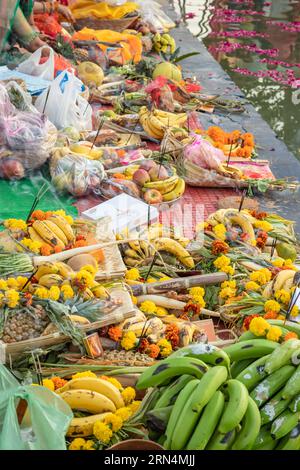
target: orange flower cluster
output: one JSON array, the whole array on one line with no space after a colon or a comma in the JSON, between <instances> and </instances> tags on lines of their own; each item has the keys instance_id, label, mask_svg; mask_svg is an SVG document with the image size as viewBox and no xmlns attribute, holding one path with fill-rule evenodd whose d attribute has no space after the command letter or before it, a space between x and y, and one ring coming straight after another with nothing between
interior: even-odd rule
<instances>
[{"instance_id":1,"label":"orange flower cluster","mask_svg":"<svg viewBox=\"0 0 300 470\"><path fill-rule=\"evenodd\" d=\"M160 347L155 344L150 344L148 340L146 338L142 338L140 342L140 344L138 350L141 353L147 354L150 357L154 359L155 359L159 356L160 352Z\"/></svg>"},{"instance_id":2,"label":"orange flower cluster","mask_svg":"<svg viewBox=\"0 0 300 470\"><path fill-rule=\"evenodd\" d=\"M56 390L62 387L66 384L67 384L68 381L60 377L52 377L51 379L54 385L54 389Z\"/></svg>"},{"instance_id":3,"label":"orange flower cluster","mask_svg":"<svg viewBox=\"0 0 300 470\"><path fill-rule=\"evenodd\" d=\"M251 213L250 214L255 218L259 220L262 220L266 218L267 217L267 213L265 212L258 212L254 210L249 212Z\"/></svg>"},{"instance_id":4,"label":"orange flower cluster","mask_svg":"<svg viewBox=\"0 0 300 470\"><path fill-rule=\"evenodd\" d=\"M241 134L240 130L235 130L231 132L226 132L218 126L210 126L207 131L207 135L212 139L214 147L221 149L225 155L229 155L229 151L232 157L250 158L253 152L255 145L253 134L247 133Z\"/></svg>"},{"instance_id":5,"label":"orange flower cluster","mask_svg":"<svg viewBox=\"0 0 300 470\"><path fill-rule=\"evenodd\" d=\"M212 243L212 253L213 255L217 255L221 253L224 254L226 254L227 253L229 249L229 245L226 243L220 240L214 240Z\"/></svg>"},{"instance_id":6,"label":"orange flower cluster","mask_svg":"<svg viewBox=\"0 0 300 470\"><path fill-rule=\"evenodd\" d=\"M122 331L119 327L113 326L109 328L108 332L108 336L114 341L119 342L122 336Z\"/></svg>"},{"instance_id":7,"label":"orange flower cluster","mask_svg":"<svg viewBox=\"0 0 300 470\"><path fill-rule=\"evenodd\" d=\"M291 339L298 339L298 335L294 332L291 332L287 333L284 337L284 341L287 341Z\"/></svg>"},{"instance_id":8,"label":"orange flower cluster","mask_svg":"<svg viewBox=\"0 0 300 470\"><path fill-rule=\"evenodd\" d=\"M172 348L173 349L177 347L179 343L179 329L177 325L175 324L170 324L166 327L165 334L165 338L169 341L171 342Z\"/></svg>"},{"instance_id":9,"label":"orange flower cluster","mask_svg":"<svg viewBox=\"0 0 300 470\"><path fill-rule=\"evenodd\" d=\"M259 231L256 240L256 246L261 249L264 248L265 245L268 238L268 236L266 232L264 231Z\"/></svg>"},{"instance_id":10,"label":"orange flower cluster","mask_svg":"<svg viewBox=\"0 0 300 470\"><path fill-rule=\"evenodd\" d=\"M251 324L252 319L256 317L260 317L260 315L258 314L253 314L255 315L250 315L245 318L243 324L243 329L247 331L249 330L250 322Z\"/></svg>"},{"instance_id":11,"label":"orange flower cluster","mask_svg":"<svg viewBox=\"0 0 300 470\"><path fill-rule=\"evenodd\" d=\"M265 314L264 313L263 318L268 319L276 319L278 317L278 313L271 310L269 311Z\"/></svg>"}]
</instances>

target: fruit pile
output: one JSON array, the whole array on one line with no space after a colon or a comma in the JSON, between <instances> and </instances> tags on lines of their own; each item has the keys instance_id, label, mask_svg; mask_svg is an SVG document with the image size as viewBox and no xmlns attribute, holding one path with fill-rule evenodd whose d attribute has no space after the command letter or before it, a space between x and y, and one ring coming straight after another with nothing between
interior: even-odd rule
<instances>
[{"instance_id":1,"label":"fruit pile","mask_svg":"<svg viewBox=\"0 0 300 470\"><path fill-rule=\"evenodd\" d=\"M299 364L300 344L299 340L292 339L281 344L263 339L243 341L227 347L222 350L210 345L190 345L175 352L165 360L148 368L141 376L137 384L138 389L153 387L153 397L152 409L145 414L150 437L169 450L227 450L300 449L299 403L300 385L300 368Z\"/></svg>"},{"instance_id":2,"label":"fruit pile","mask_svg":"<svg viewBox=\"0 0 300 470\"><path fill-rule=\"evenodd\" d=\"M176 45L175 41L173 37L166 33L164 34L156 33L153 37L152 42L153 40L153 47L156 52L162 52L166 54L172 54L174 53L176 49Z\"/></svg>"},{"instance_id":3,"label":"fruit pile","mask_svg":"<svg viewBox=\"0 0 300 470\"><path fill-rule=\"evenodd\" d=\"M187 122L187 113L172 113L158 109L154 109L153 111L149 111L144 105L140 109L139 114L140 122L143 128L148 135L158 140L162 140L167 129L177 128L181 128L185 126Z\"/></svg>"}]
</instances>

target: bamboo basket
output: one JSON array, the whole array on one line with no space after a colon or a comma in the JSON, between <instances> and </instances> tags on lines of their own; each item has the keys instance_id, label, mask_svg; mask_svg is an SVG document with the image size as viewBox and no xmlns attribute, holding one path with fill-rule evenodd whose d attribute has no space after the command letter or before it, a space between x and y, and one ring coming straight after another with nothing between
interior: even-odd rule
<instances>
[{"instance_id":1,"label":"bamboo basket","mask_svg":"<svg viewBox=\"0 0 300 470\"><path fill-rule=\"evenodd\" d=\"M140 17L137 15L133 16L119 19L100 19L93 17L84 18L76 20L75 27L77 31L84 28L88 28L96 30L111 30L117 32L121 32L126 29L130 29L138 19Z\"/></svg>"},{"instance_id":2,"label":"bamboo basket","mask_svg":"<svg viewBox=\"0 0 300 470\"><path fill-rule=\"evenodd\" d=\"M70 341L69 337L57 331L53 333L33 339L12 343L5 343L0 341L0 363L7 363L29 352L40 348L42 349ZM99 320L89 324L78 326L82 331L87 333L115 323L119 323L128 318L134 316L135 310L130 298L128 292L118 289L116 289L111 292L111 298L117 298L122 300L122 304L112 312L105 315Z\"/></svg>"}]
</instances>

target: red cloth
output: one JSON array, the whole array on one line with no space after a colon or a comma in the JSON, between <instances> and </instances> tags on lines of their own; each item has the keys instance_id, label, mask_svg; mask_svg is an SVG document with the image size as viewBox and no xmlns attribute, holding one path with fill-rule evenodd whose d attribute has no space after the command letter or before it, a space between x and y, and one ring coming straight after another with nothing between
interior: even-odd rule
<instances>
[{"instance_id":1,"label":"red cloth","mask_svg":"<svg viewBox=\"0 0 300 470\"><path fill-rule=\"evenodd\" d=\"M58 21L58 15L56 14L50 15L47 13L42 13L40 14L34 14L34 20L36 25L40 31L41 32L50 37L55 38L62 30L62 28Z\"/></svg>"}]
</instances>

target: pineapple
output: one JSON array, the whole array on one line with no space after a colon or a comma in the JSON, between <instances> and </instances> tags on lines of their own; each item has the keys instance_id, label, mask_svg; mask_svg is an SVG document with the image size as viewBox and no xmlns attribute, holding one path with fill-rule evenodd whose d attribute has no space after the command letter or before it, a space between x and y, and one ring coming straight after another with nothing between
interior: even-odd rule
<instances>
[{"instance_id":1,"label":"pineapple","mask_svg":"<svg viewBox=\"0 0 300 470\"><path fill-rule=\"evenodd\" d=\"M5 322L2 334L0 332L0 339L5 343L12 343L26 340L39 337L50 322L47 314L42 306L36 305L35 307L23 308L15 313L14 312L9 314Z\"/></svg>"}]
</instances>

